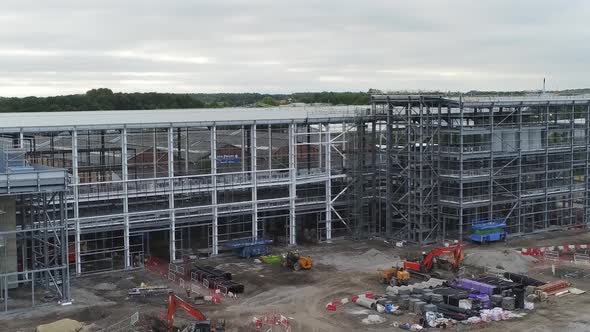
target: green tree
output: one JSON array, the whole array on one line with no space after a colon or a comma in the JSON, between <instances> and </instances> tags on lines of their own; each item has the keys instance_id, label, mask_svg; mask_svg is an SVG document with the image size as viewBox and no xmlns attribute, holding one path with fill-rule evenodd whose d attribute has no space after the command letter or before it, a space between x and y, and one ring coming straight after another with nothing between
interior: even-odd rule
<instances>
[{"instance_id":1,"label":"green tree","mask_svg":"<svg viewBox=\"0 0 590 332\"><path fill-rule=\"evenodd\" d=\"M263 98L258 102L261 104L271 106L278 106L279 104L277 101L270 96L267 96Z\"/></svg>"}]
</instances>

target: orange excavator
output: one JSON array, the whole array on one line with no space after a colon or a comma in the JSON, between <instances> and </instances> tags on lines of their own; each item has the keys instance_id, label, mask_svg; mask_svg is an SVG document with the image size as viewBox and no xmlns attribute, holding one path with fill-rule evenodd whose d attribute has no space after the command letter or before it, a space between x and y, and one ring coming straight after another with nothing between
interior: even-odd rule
<instances>
[{"instance_id":1,"label":"orange excavator","mask_svg":"<svg viewBox=\"0 0 590 332\"><path fill-rule=\"evenodd\" d=\"M197 320L197 324L196 322L189 331L194 332L225 332L224 322L213 329L211 325L211 321L207 319L207 317L198 310L172 292L169 295L168 308L166 313L161 316L166 320L167 324L168 331L174 331L174 317L177 307L179 307Z\"/></svg>"},{"instance_id":2,"label":"orange excavator","mask_svg":"<svg viewBox=\"0 0 590 332\"><path fill-rule=\"evenodd\" d=\"M436 248L424 255L422 260L418 261L404 261L404 268L408 270L419 272L430 273L433 269L435 258L438 266L447 267L450 265L450 270L457 271L459 268L464 258L462 251L462 245L458 245L451 245L447 247ZM442 259L439 257L452 255L452 258L448 260Z\"/></svg>"}]
</instances>

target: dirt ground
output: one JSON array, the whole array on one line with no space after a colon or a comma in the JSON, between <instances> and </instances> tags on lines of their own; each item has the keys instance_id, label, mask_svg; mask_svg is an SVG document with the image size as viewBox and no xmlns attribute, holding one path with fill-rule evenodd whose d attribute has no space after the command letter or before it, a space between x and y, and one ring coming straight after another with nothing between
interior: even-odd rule
<instances>
[{"instance_id":1,"label":"dirt ground","mask_svg":"<svg viewBox=\"0 0 590 332\"><path fill-rule=\"evenodd\" d=\"M246 292L235 299L222 299L222 304L205 304L196 306L212 320L226 320L226 331L251 331L250 322L254 316L260 317L268 313L279 313L289 318L293 331L391 331L393 322L413 322L419 318L408 314L401 316L381 315L386 321L376 325L367 325L361 322L369 312L352 303L339 306L335 312L325 310L327 302L365 292L384 293L386 287L378 283L375 272L378 267L390 266L408 255L415 255L426 248L409 247L395 248L379 239L361 242L341 241L335 243L299 247L300 252L314 258L314 268L309 271L291 272L280 266L255 263L253 259L242 259L234 257L220 257L205 262L233 273L235 281L245 284ZM176 290L179 295L184 296L179 288L150 272L141 270L135 271L102 274L72 279L73 304L68 306L48 304L33 309L24 309L0 315L0 331L33 331L37 325L52 322L66 317L85 323L85 331L98 331L128 318L135 312L140 312L140 321L135 327L135 331L150 331L157 322L156 316L165 311L167 298L162 296L135 299L127 297L127 291L143 282L149 285L167 285ZM577 288L590 291L590 269L564 264L557 266L555 277L551 272L551 267L521 256L514 248L567 244L586 244L590 242L590 232L554 232L486 246L468 245L465 251L468 273L499 268L518 269L532 277L547 281L562 278L568 280ZM525 317L509 321L489 323L476 329L487 331L590 331L590 295L570 295L558 298L552 297L546 302L541 303ZM191 319L179 311L175 320L180 325L189 323ZM459 325L454 330L471 330L475 327ZM277 254L285 249L277 248Z\"/></svg>"}]
</instances>

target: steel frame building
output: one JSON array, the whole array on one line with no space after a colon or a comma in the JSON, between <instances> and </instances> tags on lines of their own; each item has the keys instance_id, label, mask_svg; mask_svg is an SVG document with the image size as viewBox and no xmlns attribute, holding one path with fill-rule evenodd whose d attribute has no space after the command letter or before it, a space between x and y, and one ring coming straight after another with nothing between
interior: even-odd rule
<instances>
[{"instance_id":1,"label":"steel frame building","mask_svg":"<svg viewBox=\"0 0 590 332\"><path fill-rule=\"evenodd\" d=\"M418 243L465 238L473 222L484 219L505 218L510 236L569 227L585 227L589 222L590 150L590 96L555 97L546 95L508 98L451 98L429 95L375 95L366 107L290 107L268 108L30 113L0 113L0 150L21 156L22 166L30 168L34 185L40 170L62 174L62 187L35 185L22 192L11 178L21 173L6 168L0 171L0 197L14 201L14 229L0 229L0 238L17 234L15 250L0 253L0 264L16 254L19 268L15 271L0 270L2 290L25 283L39 284L56 289L61 300L69 300L69 275L139 267L147 255L165 257L173 261L188 255L216 255L223 252L226 240L268 238L289 246L306 241L323 242L339 237L365 238L375 235Z\"/></svg>"},{"instance_id":2,"label":"steel frame building","mask_svg":"<svg viewBox=\"0 0 590 332\"><path fill-rule=\"evenodd\" d=\"M65 169L69 175L65 214L69 228L71 270L77 274L132 268L141 264L145 255L163 254L156 249L164 247L171 261L179 259L185 254L215 255L224 250L223 243L230 239L272 237L277 243L294 244L301 241L330 241L333 236L344 236L347 231L347 157L350 153L348 143L355 131L353 124L358 115L357 107L341 107L319 108L301 108L184 110L114 111L74 113L0 114L0 131L3 149L20 150L26 164L55 169Z\"/></svg>"},{"instance_id":3,"label":"steel frame building","mask_svg":"<svg viewBox=\"0 0 590 332\"><path fill-rule=\"evenodd\" d=\"M448 238L464 239L472 224L481 220L506 219L508 234L513 235L540 232L571 227L586 227L589 220L590 96L563 96L537 95L516 97L480 97L446 98L438 96L372 96L373 112L387 114L386 127L387 143L386 152L386 188L382 197L386 204L386 220L390 220L386 234L419 243Z\"/></svg>"}]
</instances>

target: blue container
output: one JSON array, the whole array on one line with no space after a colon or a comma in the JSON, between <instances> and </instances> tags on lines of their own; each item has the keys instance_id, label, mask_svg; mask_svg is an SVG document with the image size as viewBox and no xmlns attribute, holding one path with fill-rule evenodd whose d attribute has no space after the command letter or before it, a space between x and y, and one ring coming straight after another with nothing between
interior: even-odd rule
<instances>
[{"instance_id":1,"label":"blue container","mask_svg":"<svg viewBox=\"0 0 590 332\"><path fill-rule=\"evenodd\" d=\"M246 239L237 240L229 241L224 243L224 247L229 249L233 249L236 254L240 257L247 258L255 256L268 255L269 253L268 245L272 244L273 240L258 240Z\"/></svg>"}]
</instances>

